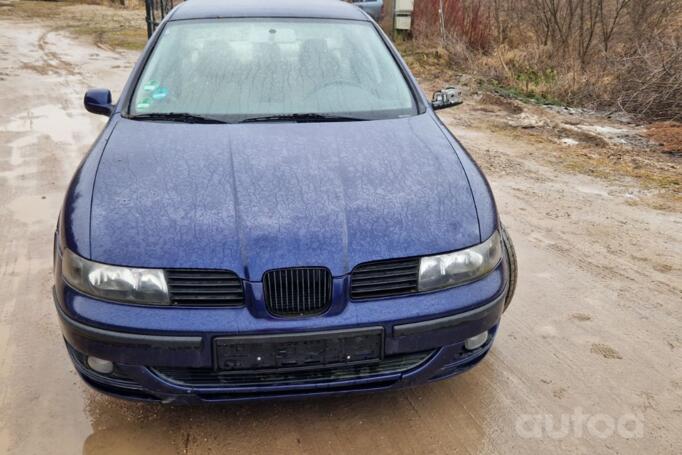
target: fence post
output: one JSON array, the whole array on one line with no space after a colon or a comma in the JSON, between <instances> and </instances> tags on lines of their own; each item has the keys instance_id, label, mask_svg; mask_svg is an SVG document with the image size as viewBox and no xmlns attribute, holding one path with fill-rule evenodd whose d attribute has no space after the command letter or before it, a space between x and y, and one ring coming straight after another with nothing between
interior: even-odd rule
<instances>
[{"instance_id":1,"label":"fence post","mask_svg":"<svg viewBox=\"0 0 682 455\"><path fill-rule=\"evenodd\" d=\"M145 0L146 21L147 25L147 32L148 38L150 38L153 32L153 21L151 13L152 13L152 7L151 2L154 0Z\"/></svg>"}]
</instances>

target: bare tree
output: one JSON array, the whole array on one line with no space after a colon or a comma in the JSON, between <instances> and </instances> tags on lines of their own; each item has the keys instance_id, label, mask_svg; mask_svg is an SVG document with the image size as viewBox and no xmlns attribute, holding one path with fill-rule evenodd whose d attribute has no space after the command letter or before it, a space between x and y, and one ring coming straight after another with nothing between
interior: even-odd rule
<instances>
[{"instance_id":1,"label":"bare tree","mask_svg":"<svg viewBox=\"0 0 682 455\"><path fill-rule=\"evenodd\" d=\"M602 47L605 54L608 54L609 50L609 45L621 17L630 3L630 0L615 0L612 2L608 2L604 0L599 0L599 9L598 7L600 25L602 38ZM607 3L612 3L611 5L607 5Z\"/></svg>"},{"instance_id":2,"label":"bare tree","mask_svg":"<svg viewBox=\"0 0 682 455\"><path fill-rule=\"evenodd\" d=\"M630 0L627 7L632 37L634 41L640 43L648 40L655 39L659 32L665 28L667 21L679 14L682 4L681 0Z\"/></svg>"},{"instance_id":3,"label":"bare tree","mask_svg":"<svg viewBox=\"0 0 682 455\"><path fill-rule=\"evenodd\" d=\"M577 50L581 65L584 66L588 63L588 59L592 48L594 37L597 27L600 9L603 7L603 0L578 0L578 11L579 11L577 24L578 30L578 48Z\"/></svg>"}]
</instances>

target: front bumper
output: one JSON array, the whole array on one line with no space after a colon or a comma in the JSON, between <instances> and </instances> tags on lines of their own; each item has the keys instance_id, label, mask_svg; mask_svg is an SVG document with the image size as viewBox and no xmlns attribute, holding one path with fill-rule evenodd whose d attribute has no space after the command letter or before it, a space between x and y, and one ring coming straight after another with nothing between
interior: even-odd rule
<instances>
[{"instance_id":1,"label":"front bumper","mask_svg":"<svg viewBox=\"0 0 682 455\"><path fill-rule=\"evenodd\" d=\"M235 401L269 398L285 398L389 390L446 378L469 369L483 358L491 348L504 306L506 287L502 286L503 290L487 301L467 310L428 319L414 318L380 323L384 331L384 351L386 358L395 364L402 359L413 359L404 369L396 368L345 370L326 375L301 378L274 380L263 384L226 382L222 379L214 384L178 379L163 373L169 369L201 372L211 378L213 363L213 339L225 333L188 333L171 335L115 330L95 326L84 321L80 321L68 314L57 289L54 294L57 310L69 351L78 372L88 384L100 391L124 398L183 403ZM85 356L93 356L115 361L117 373L106 377L86 367ZM487 343L471 352L464 348L464 340L485 331L489 333ZM74 297L68 288L63 288L61 293L73 304ZM363 327L362 323L352 326L356 328ZM500 269L500 283L504 283Z\"/></svg>"}]
</instances>

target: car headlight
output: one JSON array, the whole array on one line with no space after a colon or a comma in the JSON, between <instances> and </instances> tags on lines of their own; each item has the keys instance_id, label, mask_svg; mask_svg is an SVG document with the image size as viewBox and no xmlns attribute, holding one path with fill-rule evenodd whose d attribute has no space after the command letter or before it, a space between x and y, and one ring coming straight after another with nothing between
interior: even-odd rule
<instances>
[{"instance_id":1,"label":"car headlight","mask_svg":"<svg viewBox=\"0 0 682 455\"><path fill-rule=\"evenodd\" d=\"M62 259L62 274L67 283L75 289L85 294L102 299L140 304L169 305L170 301L165 276L163 270L121 267L98 263L83 258L65 248Z\"/></svg>"},{"instance_id":2,"label":"car headlight","mask_svg":"<svg viewBox=\"0 0 682 455\"><path fill-rule=\"evenodd\" d=\"M474 280L483 276L495 268L502 258L502 246L499 232L495 231L493 235L483 243L467 249L451 253L421 258L419 276L419 291L427 291L457 286Z\"/></svg>"}]
</instances>

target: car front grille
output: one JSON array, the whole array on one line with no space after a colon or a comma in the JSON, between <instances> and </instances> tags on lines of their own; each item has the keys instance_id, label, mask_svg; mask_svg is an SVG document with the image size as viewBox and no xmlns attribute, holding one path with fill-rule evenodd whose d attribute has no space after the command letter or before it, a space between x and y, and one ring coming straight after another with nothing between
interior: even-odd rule
<instances>
[{"instance_id":1,"label":"car front grille","mask_svg":"<svg viewBox=\"0 0 682 455\"><path fill-rule=\"evenodd\" d=\"M152 370L157 374L172 383L188 386L219 387L241 387L271 385L289 385L329 383L354 379L368 378L398 373L404 373L414 369L426 362L432 355L434 351L416 353L402 354L385 357L382 361L369 365L345 366L323 369L302 369L298 371L279 372L272 370L267 372L259 371L222 371L211 368L185 368L157 367Z\"/></svg>"},{"instance_id":2,"label":"car front grille","mask_svg":"<svg viewBox=\"0 0 682 455\"><path fill-rule=\"evenodd\" d=\"M235 307L244 306L244 293L241 279L234 273L230 271L189 269L185 270L165 270L166 278L172 304L180 306L212 306Z\"/></svg>"},{"instance_id":3,"label":"car front grille","mask_svg":"<svg viewBox=\"0 0 682 455\"><path fill-rule=\"evenodd\" d=\"M419 258L404 259L370 262L358 265L351 273L351 299L360 300L378 298L416 293L418 289Z\"/></svg>"},{"instance_id":4,"label":"car front grille","mask_svg":"<svg viewBox=\"0 0 682 455\"><path fill-rule=\"evenodd\" d=\"M297 316L321 314L329 308L332 298L332 286L333 282L331 273L328 269L319 267L299 268L279 269L266 272L263 277L263 286L266 305L269 312L279 316Z\"/></svg>"}]
</instances>

